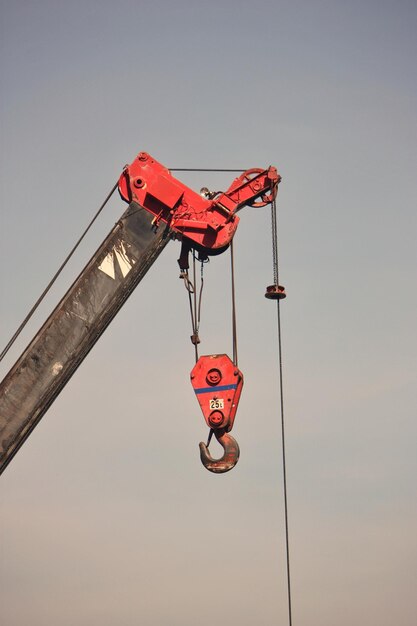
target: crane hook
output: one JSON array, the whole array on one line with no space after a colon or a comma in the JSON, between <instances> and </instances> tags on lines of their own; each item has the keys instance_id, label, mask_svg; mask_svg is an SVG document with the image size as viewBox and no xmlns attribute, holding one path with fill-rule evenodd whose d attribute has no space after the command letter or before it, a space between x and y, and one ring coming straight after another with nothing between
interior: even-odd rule
<instances>
[{"instance_id":1,"label":"crane hook","mask_svg":"<svg viewBox=\"0 0 417 626\"><path fill-rule=\"evenodd\" d=\"M214 473L224 473L231 470L235 466L239 459L240 451L237 441L230 435L226 433L226 429L221 429L211 430L207 445L201 441L199 445L200 449L200 457L203 465L210 471ZM222 457L218 459L214 459L209 452L208 447L213 431L217 440L224 449L224 453Z\"/></svg>"}]
</instances>

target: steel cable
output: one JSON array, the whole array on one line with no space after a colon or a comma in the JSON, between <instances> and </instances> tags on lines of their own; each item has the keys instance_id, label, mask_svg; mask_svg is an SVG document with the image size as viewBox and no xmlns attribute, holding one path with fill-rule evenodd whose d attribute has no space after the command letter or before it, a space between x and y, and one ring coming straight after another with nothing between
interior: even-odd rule
<instances>
[{"instance_id":1,"label":"steel cable","mask_svg":"<svg viewBox=\"0 0 417 626\"><path fill-rule=\"evenodd\" d=\"M3 350L0 355L0 362L4 358L23 330L39 306L50 290L65 267L92 226L110 199L119 184L115 182L115 184L94 216L82 234L61 265L46 287L29 312L20 325Z\"/></svg>"},{"instance_id":2,"label":"steel cable","mask_svg":"<svg viewBox=\"0 0 417 626\"><path fill-rule=\"evenodd\" d=\"M231 269L231 280L232 302L232 325L233 347L233 362L236 367L238 366L238 361L237 338L237 319L236 312L235 289L235 281L234 260L234 256L233 239L230 245Z\"/></svg>"},{"instance_id":3,"label":"steel cable","mask_svg":"<svg viewBox=\"0 0 417 626\"><path fill-rule=\"evenodd\" d=\"M277 299L277 324L278 346L279 377L280 395L281 440L282 448L283 487L284 497L285 535L286 559L287 587L288 603L289 626L292 626L292 612L291 589L290 564L289 531L288 509L287 486L286 452L285 441L284 397L283 386L282 344L281 333L280 299ZM274 284L279 286L278 240L277 229L277 215L276 202L274 198L271 204L272 238L273 266Z\"/></svg>"}]
</instances>

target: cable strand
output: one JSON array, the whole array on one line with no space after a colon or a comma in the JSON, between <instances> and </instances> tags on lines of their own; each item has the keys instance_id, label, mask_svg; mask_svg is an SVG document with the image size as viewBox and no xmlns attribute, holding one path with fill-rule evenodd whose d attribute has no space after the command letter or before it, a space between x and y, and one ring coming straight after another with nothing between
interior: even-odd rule
<instances>
[{"instance_id":1,"label":"cable strand","mask_svg":"<svg viewBox=\"0 0 417 626\"><path fill-rule=\"evenodd\" d=\"M279 285L279 276L278 253L277 226L277 215L276 200L274 199L271 204L271 217L272 239L273 267L274 284Z\"/></svg>"},{"instance_id":2,"label":"cable strand","mask_svg":"<svg viewBox=\"0 0 417 626\"><path fill-rule=\"evenodd\" d=\"M237 334L237 320L236 311L235 288L235 282L234 259L234 252L233 239L230 245L231 271L231 279L232 313L232 326L233 348L233 362L236 367L238 366Z\"/></svg>"},{"instance_id":3,"label":"cable strand","mask_svg":"<svg viewBox=\"0 0 417 626\"><path fill-rule=\"evenodd\" d=\"M285 442L285 430L284 407L283 378L282 351L281 329L280 308L280 301L277 299L277 324L278 340L279 362L280 405L281 426L282 461L283 477L284 508L285 526L286 567L287 577L288 612L289 616L289 626L292 626L292 613L291 590L290 561L289 532L289 525L287 487L286 449Z\"/></svg>"},{"instance_id":4,"label":"cable strand","mask_svg":"<svg viewBox=\"0 0 417 626\"><path fill-rule=\"evenodd\" d=\"M199 342L198 333L198 311L197 288L196 281L197 277L196 274L196 261L194 253L193 255L193 275L194 289L193 298L194 318L193 333L194 337L195 355L196 363L198 360L198 340Z\"/></svg>"},{"instance_id":5,"label":"cable strand","mask_svg":"<svg viewBox=\"0 0 417 626\"><path fill-rule=\"evenodd\" d=\"M115 182L115 184L82 234L61 265L31 309L7 344L4 348L0 355L0 361L2 361L21 333L39 306L50 290L65 267L94 223L110 199L119 184Z\"/></svg>"},{"instance_id":6,"label":"cable strand","mask_svg":"<svg viewBox=\"0 0 417 626\"><path fill-rule=\"evenodd\" d=\"M289 622L289 626L292 626L292 611L291 588L290 563L289 528L287 485L286 451L285 440L284 396L283 385L283 370L282 347L280 304L280 300L277 298L277 325L278 347L279 380L280 396L280 411L281 433L282 460L283 480L284 506L285 530L286 569L287 579L288 614ZM277 214L276 200L274 199L271 204L272 240L273 266L274 284L279 285L278 239Z\"/></svg>"}]
</instances>

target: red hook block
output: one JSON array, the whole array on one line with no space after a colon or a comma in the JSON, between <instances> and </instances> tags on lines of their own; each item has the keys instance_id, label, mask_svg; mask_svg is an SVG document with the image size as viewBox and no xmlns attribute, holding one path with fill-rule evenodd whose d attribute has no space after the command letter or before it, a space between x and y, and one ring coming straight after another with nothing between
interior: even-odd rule
<instances>
[{"instance_id":1,"label":"red hook block","mask_svg":"<svg viewBox=\"0 0 417 626\"><path fill-rule=\"evenodd\" d=\"M225 353L220 355L207 355L199 358L190 375L193 388L207 424L211 429L224 429L224 432L228 432L232 429L243 385L243 374Z\"/></svg>"}]
</instances>

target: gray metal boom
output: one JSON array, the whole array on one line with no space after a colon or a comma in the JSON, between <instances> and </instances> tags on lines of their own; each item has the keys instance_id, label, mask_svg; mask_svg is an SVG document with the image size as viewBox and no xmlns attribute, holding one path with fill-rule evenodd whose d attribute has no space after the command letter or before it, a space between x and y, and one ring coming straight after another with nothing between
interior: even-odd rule
<instances>
[{"instance_id":1,"label":"gray metal boom","mask_svg":"<svg viewBox=\"0 0 417 626\"><path fill-rule=\"evenodd\" d=\"M168 232L161 229L155 234L151 225L151 217L138 203L132 202L29 345L0 384L0 474L37 424L132 292L159 255L169 240Z\"/></svg>"}]
</instances>

